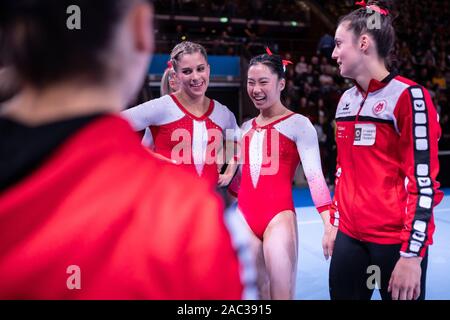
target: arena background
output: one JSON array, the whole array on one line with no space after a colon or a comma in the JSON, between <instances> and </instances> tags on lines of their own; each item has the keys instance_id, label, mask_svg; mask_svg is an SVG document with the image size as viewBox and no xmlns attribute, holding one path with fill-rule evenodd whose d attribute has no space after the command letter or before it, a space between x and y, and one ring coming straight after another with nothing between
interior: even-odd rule
<instances>
[{"instance_id":1,"label":"arena background","mask_svg":"<svg viewBox=\"0 0 450 320\"><path fill-rule=\"evenodd\" d=\"M336 64L330 57L334 46L334 31L339 17L355 9L355 2L350 0L333 1L319 0L277 0L155 0L156 20L156 51L150 67L148 77L135 104L159 96L160 79L165 69L171 48L182 40L194 41L206 46L211 66L211 82L207 95L218 100L229 107L235 114L239 124L257 114L246 93L246 70L251 57L265 52L265 46L295 63L287 69L287 86L283 94L283 102L292 110L309 117L318 131L324 173L331 190L333 189L336 152L334 137L333 118L340 95L353 83L338 76ZM430 93L440 116L442 135L439 144L440 173L438 178L446 195L444 201L435 210L437 228L435 242L430 251L427 291L427 299L450 299L450 280L448 276L448 268L450 261L450 217L450 152L450 112L448 103L450 74L450 45L448 27L449 1L396 0L395 5L397 40L396 48L392 61L392 69L424 86ZM297 210L300 236L298 281L296 299L329 299L327 279L328 263L324 259L320 248L321 222L314 210L301 168L299 168L295 180L293 192Z\"/></svg>"},{"instance_id":2,"label":"arena background","mask_svg":"<svg viewBox=\"0 0 450 320\"><path fill-rule=\"evenodd\" d=\"M336 152L333 130L333 118L340 95L353 83L338 76L336 64L331 58L334 42L333 38L338 17L355 9L354 1L347 0L337 1L318 0L314 1L279 0L155 0L156 20L156 52L149 71L149 75L138 102L159 96L160 79L165 69L171 48L183 39L198 42L207 48L211 66L211 80L208 95L226 105L234 112L239 123L257 114L246 93L246 69L251 57L265 52L265 46L294 62L287 70L287 86L283 94L284 103L291 109L310 118L318 132L325 176L329 184L333 185ZM450 46L448 27L449 1L396 0L395 5L397 43L392 65L400 74L425 86L430 93L440 116L442 131L439 156L441 168L438 179L443 187L450 187L450 112L448 104L450 74L449 70ZM305 182L300 171L296 178L296 184L302 186Z\"/></svg>"}]
</instances>

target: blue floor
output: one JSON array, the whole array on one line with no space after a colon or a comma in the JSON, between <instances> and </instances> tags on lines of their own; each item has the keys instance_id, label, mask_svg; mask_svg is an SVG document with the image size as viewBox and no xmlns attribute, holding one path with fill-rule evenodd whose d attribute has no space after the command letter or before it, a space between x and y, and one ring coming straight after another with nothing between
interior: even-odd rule
<instances>
[{"instance_id":1,"label":"blue floor","mask_svg":"<svg viewBox=\"0 0 450 320\"><path fill-rule=\"evenodd\" d=\"M328 277L329 261L326 261L323 255L321 245L321 241L323 230L321 219L314 207L308 189L293 189L294 199L298 219L299 235L299 256L296 293L295 299L308 300L329 300L328 287ZM450 189L444 189L445 195L444 199L435 209L435 216L436 230L434 236L434 243L429 250L429 265L428 263L426 298L430 300L450 300ZM372 299L380 299L379 292L375 292Z\"/></svg>"}]
</instances>

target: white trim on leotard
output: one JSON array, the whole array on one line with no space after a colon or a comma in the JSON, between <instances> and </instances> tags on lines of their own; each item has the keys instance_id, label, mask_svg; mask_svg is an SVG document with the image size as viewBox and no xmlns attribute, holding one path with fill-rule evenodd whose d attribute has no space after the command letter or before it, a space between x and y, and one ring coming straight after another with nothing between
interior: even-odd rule
<instances>
[{"instance_id":1,"label":"white trim on leotard","mask_svg":"<svg viewBox=\"0 0 450 320\"><path fill-rule=\"evenodd\" d=\"M296 143L297 148L303 168L304 173L308 183L315 206L318 208L331 203L329 190L323 175L317 133L314 127L308 118L299 114L296 114L282 121L274 126L278 131Z\"/></svg>"}]
</instances>

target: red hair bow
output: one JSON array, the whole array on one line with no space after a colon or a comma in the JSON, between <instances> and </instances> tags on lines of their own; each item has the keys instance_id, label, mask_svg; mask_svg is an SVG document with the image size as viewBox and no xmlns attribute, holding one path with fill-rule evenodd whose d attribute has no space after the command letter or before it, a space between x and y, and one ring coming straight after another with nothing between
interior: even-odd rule
<instances>
[{"instance_id":1,"label":"red hair bow","mask_svg":"<svg viewBox=\"0 0 450 320\"><path fill-rule=\"evenodd\" d=\"M168 69L172 69L173 67L173 65L170 59L168 62L167 60L167 67Z\"/></svg>"},{"instance_id":2,"label":"red hair bow","mask_svg":"<svg viewBox=\"0 0 450 320\"><path fill-rule=\"evenodd\" d=\"M293 64L293 62L289 60L282 60L282 63L284 67L285 67L290 64ZM272 56L273 54L269 48L270 47L266 47L266 51L269 56Z\"/></svg>"},{"instance_id":3,"label":"red hair bow","mask_svg":"<svg viewBox=\"0 0 450 320\"><path fill-rule=\"evenodd\" d=\"M366 0L361 0L363 1L357 2L354 4L363 7L368 8L382 15L386 15L386 17L389 13L390 12L386 9L383 9L376 5L366 5L368 4L364 1Z\"/></svg>"}]
</instances>

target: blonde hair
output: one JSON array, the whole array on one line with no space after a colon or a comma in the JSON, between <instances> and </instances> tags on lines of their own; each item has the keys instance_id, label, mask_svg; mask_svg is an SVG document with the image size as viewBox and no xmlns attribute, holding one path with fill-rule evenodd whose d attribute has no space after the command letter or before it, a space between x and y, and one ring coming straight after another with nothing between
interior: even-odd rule
<instances>
[{"instance_id":1,"label":"blonde hair","mask_svg":"<svg viewBox=\"0 0 450 320\"><path fill-rule=\"evenodd\" d=\"M174 70L177 71L177 65L179 61L184 54L192 54L198 52L202 54L206 61L207 61L207 53L205 48L201 45L200 44L188 41L183 41L175 46L172 50L170 57Z\"/></svg>"},{"instance_id":2,"label":"blonde hair","mask_svg":"<svg viewBox=\"0 0 450 320\"><path fill-rule=\"evenodd\" d=\"M173 68L166 68L161 80L160 92L161 96L173 93L174 91L169 82L172 80L175 74L175 72Z\"/></svg>"}]
</instances>

